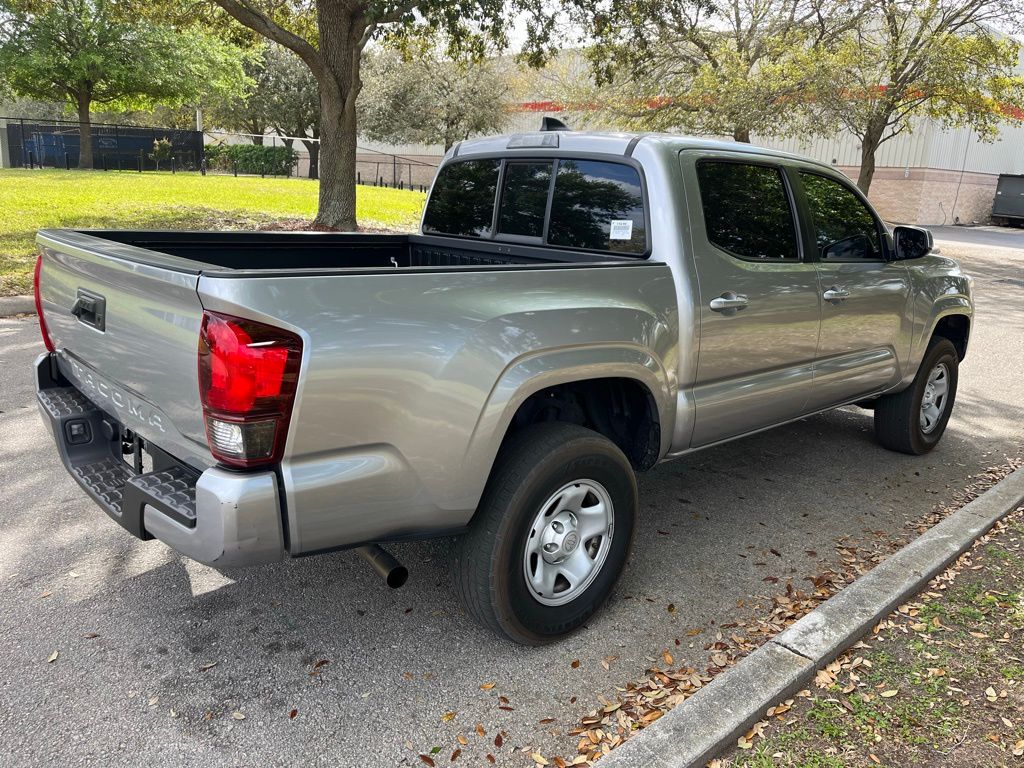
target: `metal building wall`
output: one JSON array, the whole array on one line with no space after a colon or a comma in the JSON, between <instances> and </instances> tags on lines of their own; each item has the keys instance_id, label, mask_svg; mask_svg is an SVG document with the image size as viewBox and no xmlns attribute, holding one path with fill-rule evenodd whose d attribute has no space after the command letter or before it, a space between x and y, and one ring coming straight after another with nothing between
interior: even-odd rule
<instances>
[{"instance_id":1,"label":"metal building wall","mask_svg":"<svg viewBox=\"0 0 1024 768\"><path fill-rule=\"evenodd\" d=\"M982 142L974 132L966 128L944 129L930 121L918 121L913 132L898 136L883 144L876 157L876 168L923 168L991 174L1011 173L1016 174L1024 173L1024 121L1015 119L1003 124L995 142ZM808 156L820 161L839 166L856 168L860 166L860 141L850 133L844 133L830 138L799 139L795 138L779 139L752 135L752 143Z\"/></svg>"}]
</instances>

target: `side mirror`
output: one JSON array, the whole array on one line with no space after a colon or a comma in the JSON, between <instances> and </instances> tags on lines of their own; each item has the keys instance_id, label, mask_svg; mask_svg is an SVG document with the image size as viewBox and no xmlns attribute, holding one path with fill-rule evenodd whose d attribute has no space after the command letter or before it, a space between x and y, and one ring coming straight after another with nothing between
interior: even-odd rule
<instances>
[{"instance_id":1,"label":"side mirror","mask_svg":"<svg viewBox=\"0 0 1024 768\"><path fill-rule=\"evenodd\" d=\"M917 226L900 226L894 227L893 234L895 245L895 260L907 260L920 258L929 254L934 248L933 236L929 230Z\"/></svg>"}]
</instances>

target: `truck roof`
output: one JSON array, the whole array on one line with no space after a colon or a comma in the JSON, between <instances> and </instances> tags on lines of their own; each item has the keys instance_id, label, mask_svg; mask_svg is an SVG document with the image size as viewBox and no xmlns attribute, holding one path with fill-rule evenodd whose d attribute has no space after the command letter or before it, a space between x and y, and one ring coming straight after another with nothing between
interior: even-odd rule
<instances>
[{"instance_id":1,"label":"truck roof","mask_svg":"<svg viewBox=\"0 0 1024 768\"><path fill-rule=\"evenodd\" d=\"M801 155L731 141L711 139L666 133L644 132L554 131L535 131L470 139L457 144L450 152L449 157L502 154L519 150L558 150L562 152L572 152L627 156L632 154L636 144L650 142L677 149L700 149L734 151L738 150L773 157L796 159L826 167L823 163Z\"/></svg>"}]
</instances>

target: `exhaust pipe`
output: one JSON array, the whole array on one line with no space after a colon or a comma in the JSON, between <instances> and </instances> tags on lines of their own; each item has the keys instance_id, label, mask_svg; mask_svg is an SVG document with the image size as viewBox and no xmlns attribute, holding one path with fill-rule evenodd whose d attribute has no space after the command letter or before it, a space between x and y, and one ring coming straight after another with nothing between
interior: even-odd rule
<instances>
[{"instance_id":1,"label":"exhaust pipe","mask_svg":"<svg viewBox=\"0 0 1024 768\"><path fill-rule=\"evenodd\" d=\"M355 550L378 574L384 578L388 586L393 589L399 588L405 584L408 578L408 569L401 564L388 552L379 546L374 544L357 547Z\"/></svg>"}]
</instances>

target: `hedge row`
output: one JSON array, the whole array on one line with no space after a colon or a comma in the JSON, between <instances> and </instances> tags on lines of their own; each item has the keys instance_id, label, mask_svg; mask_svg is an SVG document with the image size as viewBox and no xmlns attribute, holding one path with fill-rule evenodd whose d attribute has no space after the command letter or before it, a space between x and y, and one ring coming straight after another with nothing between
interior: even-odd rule
<instances>
[{"instance_id":1,"label":"hedge row","mask_svg":"<svg viewBox=\"0 0 1024 768\"><path fill-rule=\"evenodd\" d=\"M205 147L205 155L209 167L219 170L249 174L288 175L298 158L293 150L283 146L270 146L250 144L232 144L228 145L209 145Z\"/></svg>"}]
</instances>

